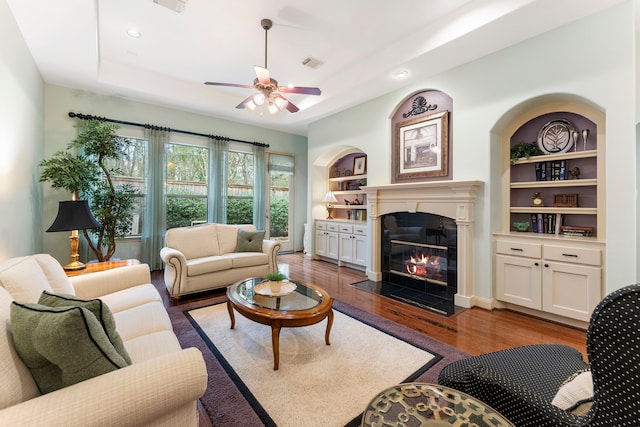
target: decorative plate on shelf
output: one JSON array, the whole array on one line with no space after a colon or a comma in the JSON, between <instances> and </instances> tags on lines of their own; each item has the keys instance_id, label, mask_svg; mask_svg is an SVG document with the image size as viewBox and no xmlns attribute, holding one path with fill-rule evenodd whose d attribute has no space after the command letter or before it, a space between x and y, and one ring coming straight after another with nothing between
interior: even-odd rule
<instances>
[{"instance_id":1,"label":"decorative plate on shelf","mask_svg":"<svg viewBox=\"0 0 640 427\"><path fill-rule=\"evenodd\" d=\"M568 121L563 119L559 119L546 123L541 129L538 134L537 142L538 146L544 153L549 154L565 153L568 152L575 142L575 137L577 133L574 126Z\"/></svg>"}]
</instances>

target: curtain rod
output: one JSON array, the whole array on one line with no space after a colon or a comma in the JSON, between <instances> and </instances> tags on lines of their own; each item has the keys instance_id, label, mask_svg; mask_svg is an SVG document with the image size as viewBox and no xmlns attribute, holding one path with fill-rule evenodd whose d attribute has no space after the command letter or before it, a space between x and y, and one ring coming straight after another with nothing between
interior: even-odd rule
<instances>
[{"instance_id":1,"label":"curtain rod","mask_svg":"<svg viewBox=\"0 0 640 427\"><path fill-rule=\"evenodd\" d=\"M260 147L268 148L270 146L264 143L241 140L222 136L201 133L154 125L137 123L112 119L92 115L88 115L80 113L69 112L68 116L72 118L78 118L82 120L94 120L110 122L120 124L142 127L148 129L169 131L184 134L204 137L217 140L229 142L230 141L248 144Z\"/></svg>"}]
</instances>

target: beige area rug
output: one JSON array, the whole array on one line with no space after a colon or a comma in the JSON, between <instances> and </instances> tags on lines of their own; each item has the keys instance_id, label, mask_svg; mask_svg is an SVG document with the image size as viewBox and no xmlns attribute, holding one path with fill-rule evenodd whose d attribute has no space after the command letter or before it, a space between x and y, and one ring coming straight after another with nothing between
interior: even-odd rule
<instances>
[{"instance_id":1,"label":"beige area rug","mask_svg":"<svg viewBox=\"0 0 640 427\"><path fill-rule=\"evenodd\" d=\"M284 427L291 426L322 427L358 425L359 416L376 393L392 385L413 380L441 358L333 309L335 316L330 338L331 346L325 345L326 319L315 325L298 328L282 328L280 338L280 363L278 372L273 370L273 355L271 341L271 327L250 321L236 312L236 326L232 331L225 303L188 311L188 315L213 352L233 377L247 389L249 399L265 425Z\"/></svg>"}]
</instances>

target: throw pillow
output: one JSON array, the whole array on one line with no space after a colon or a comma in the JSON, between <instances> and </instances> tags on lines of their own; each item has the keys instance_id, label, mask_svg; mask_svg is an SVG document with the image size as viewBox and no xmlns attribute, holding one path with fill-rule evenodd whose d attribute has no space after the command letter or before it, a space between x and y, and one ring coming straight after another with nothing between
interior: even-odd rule
<instances>
[{"instance_id":1,"label":"throw pillow","mask_svg":"<svg viewBox=\"0 0 640 427\"><path fill-rule=\"evenodd\" d=\"M128 366L128 364L113 347L102 326L90 311L81 307L65 307L57 308L28 303L22 304L14 301L11 305L11 330L16 350L21 359L29 369L41 393L45 394L70 385Z\"/></svg>"},{"instance_id":2,"label":"throw pillow","mask_svg":"<svg viewBox=\"0 0 640 427\"><path fill-rule=\"evenodd\" d=\"M251 231L239 229L237 236L237 242L235 252L262 252L262 248L265 231Z\"/></svg>"},{"instance_id":3,"label":"throw pillow","mask_svg":"<svg viewBox=\"0 0 640 427\"><path fill-rule=\"evenodd\" d=\"M561 386L552 401L553 405L565 410L572 411L582 408L578 411L582 412L586 407L588 412L589 405L582 405L592 401L594 396L592 375L590 370L581 370L569 377Z\"/></svg>"},{"instance_id":4,"label":"throw pillow","mask_svg":"<svg viewBox=\"0 0 640 427\"><path fill-rule=\"evenodd\" d=\"M111 343L119 354L121 355L128 364L132 363L129 355L119 334L116 330L115 319L109 307L99 299L86 300L80 299L72 295L60 294L55 294L44 290L39 299L38 304L50 307L82 307L89 310L101 324Z\"/></svg>"}]
</instances>

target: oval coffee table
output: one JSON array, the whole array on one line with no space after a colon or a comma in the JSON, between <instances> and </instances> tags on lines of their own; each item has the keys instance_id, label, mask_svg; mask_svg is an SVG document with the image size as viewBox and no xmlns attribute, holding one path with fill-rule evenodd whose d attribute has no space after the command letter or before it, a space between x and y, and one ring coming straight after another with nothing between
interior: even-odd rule
<instances>
[{"instance_id":1,"label":"oval coffee table","mask_svg":"<svg viewBox=\"0 0 640 427\"><path fill-rule=\"evenodd\" d=\"M296 286L295 290L288 294L280 296L263 295L256 293L254 288L262 282L262 278L250 278L237 282L227 288L227 306L231 322L231 330L235 327L234 309L248 319L263 324L272 326L272 342L274 357L274 371L279 369L279 338L281 327L300 327L315 324L327 318L327 325L325 335L326 345L330 345L329 337L333 321L332 299L326 291L314 285L297 282L293 282Z\"/></svg>"}]
</instances>

